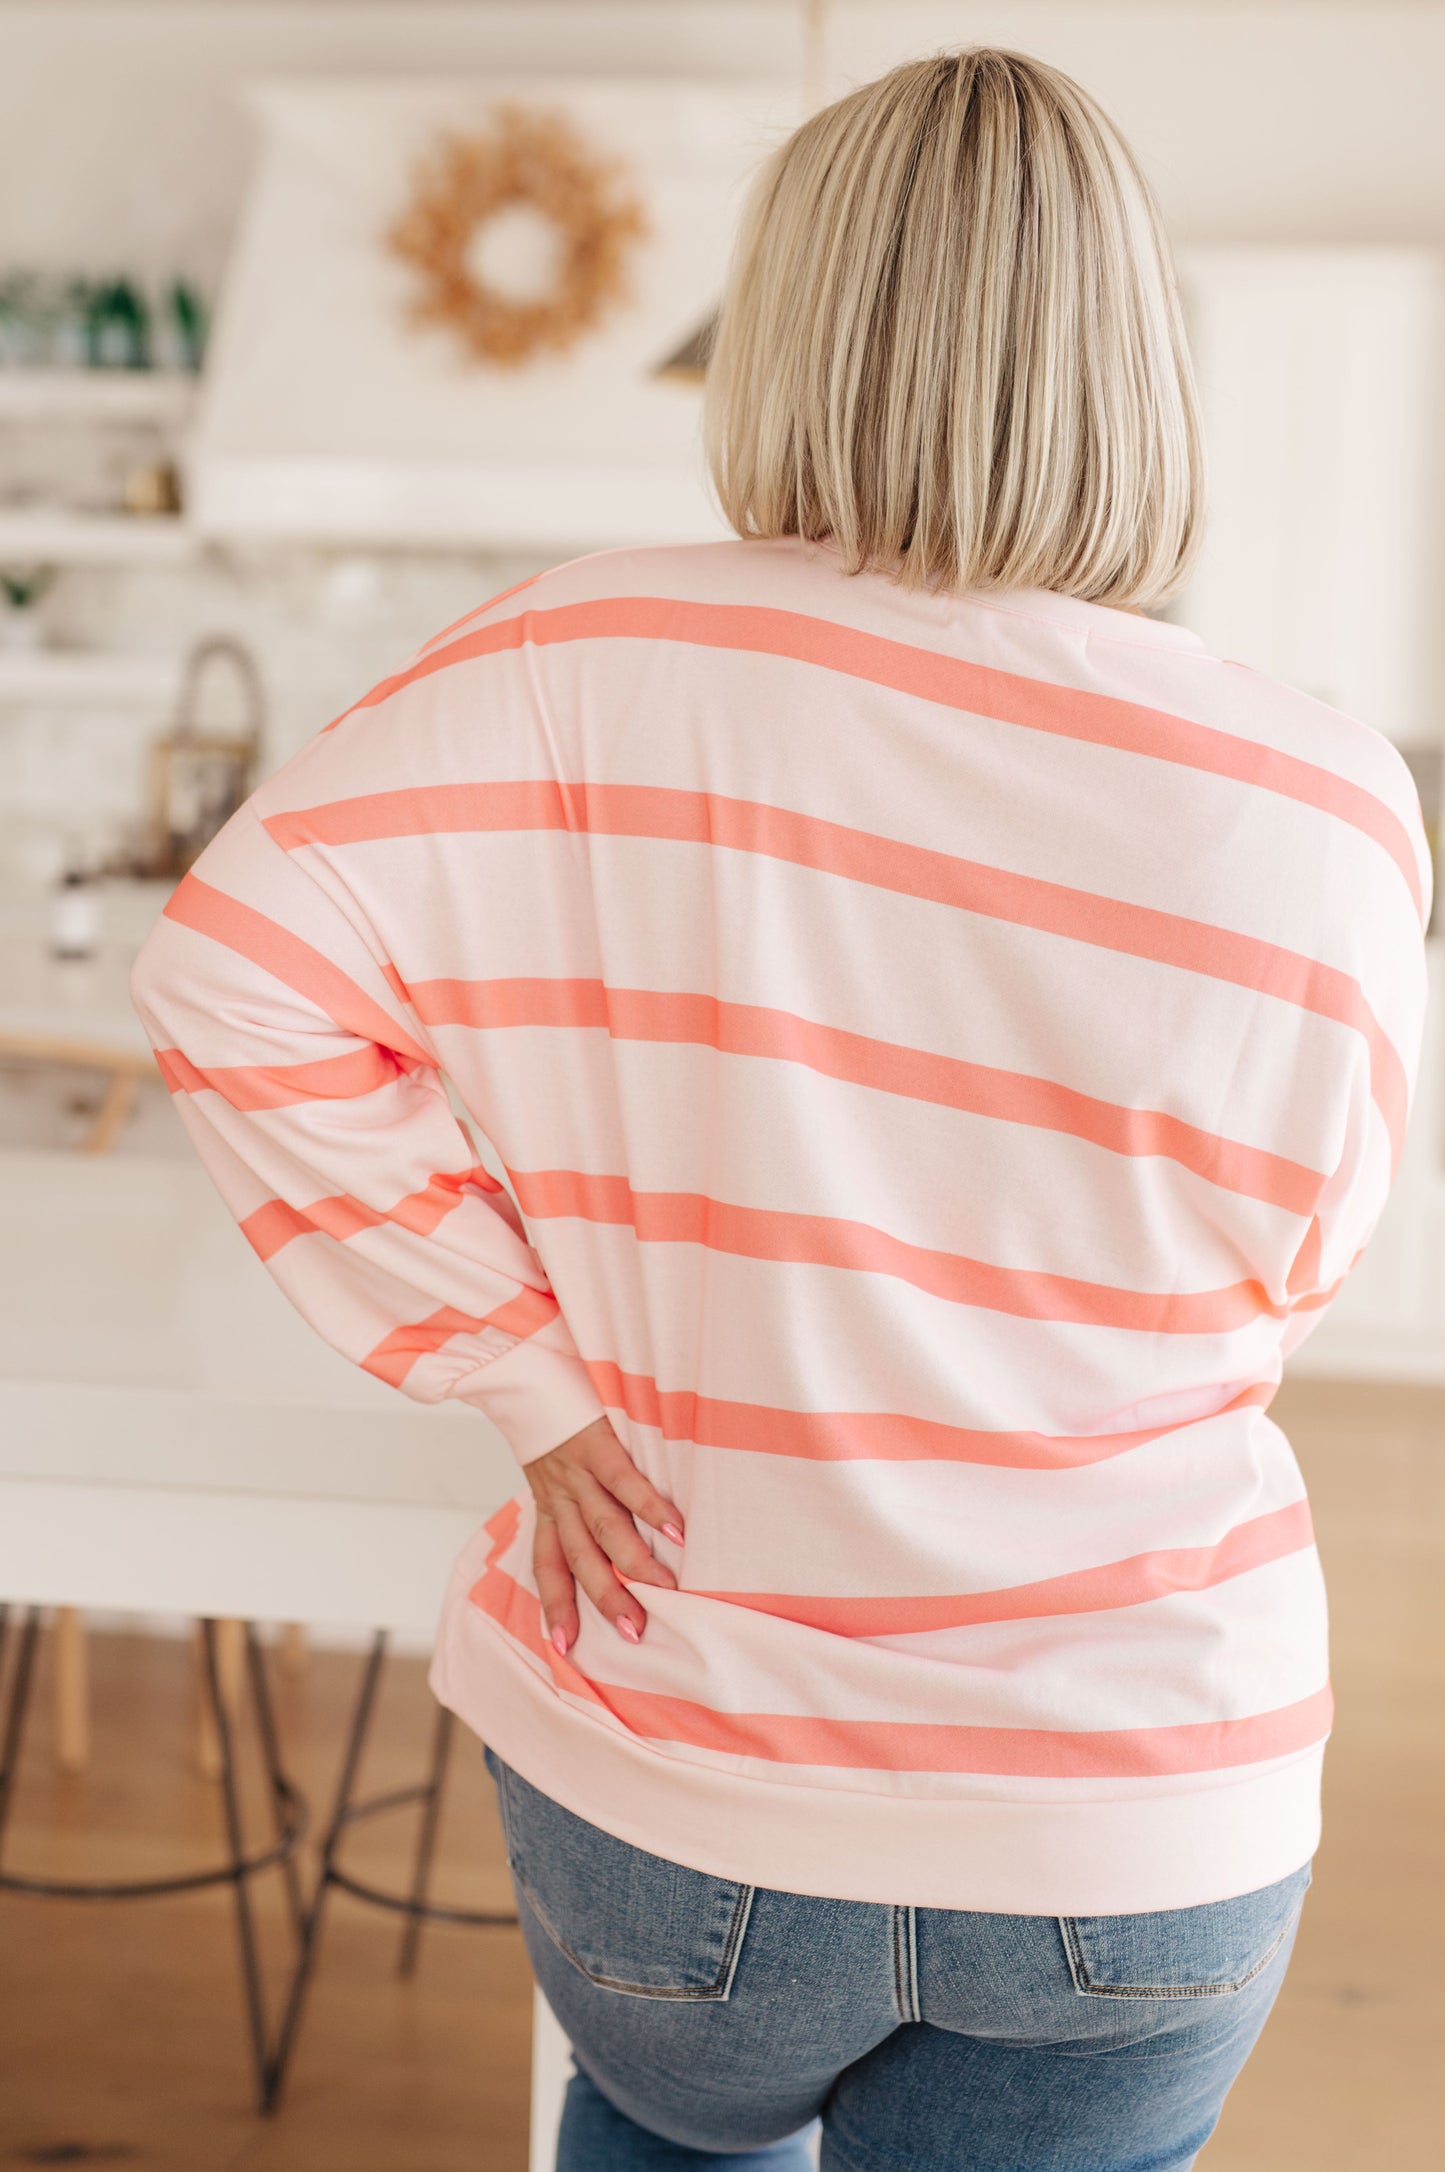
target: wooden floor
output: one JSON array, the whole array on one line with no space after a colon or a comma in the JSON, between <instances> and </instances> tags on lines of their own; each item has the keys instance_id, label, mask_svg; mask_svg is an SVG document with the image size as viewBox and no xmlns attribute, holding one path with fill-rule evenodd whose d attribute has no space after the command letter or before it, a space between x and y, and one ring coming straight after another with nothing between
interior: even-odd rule
<instances>
[{"instance_id":1,"label":"wooden floor","mask_svg":"<svg viewBox=\"0 0 1445 2172\"><path fill-rule=\"evenodd\" d=\"M250 2111L228 1897L219 1893L134 1907L44 1903L0 1895L0 2168L93 2162L164 2172L523 2172L530 1989L516 1932L430 1930L414 1983L397 1982L395 1923L342 1897L334 1907L288 2102L271 2122ZM1208 2172L1437 2172L1445 2105L1442 2093L1445 1770L1445 1394L1307 1384L1279 1399L1310 1483L1332 1597L1339 1722L1328 1768L1327 1834L1290 1979L1266 2035L1201 2162ZM74 1875L141 1875L201 1858L219 1844L217 1794L190 1766L193 1679L186 1646L158 1638L95 1638L96 1749L90 1773L70 1781L53 1771L43 1682L7 1849L8 1864ZM500 1840L476 1744L461 1742L439 1860L443 1893L479 1905L503 1904L507 1891ZM357 1659L313 1653L300 1677L279 1682L285 1736L299 1777L319 1804L328 1797ZM420 1664L396 1662L389 1676L369 1787L399 1786L419 1773L431 1724ZM350 1862L385 1882L403 1876L410 1833L403 1817L356 1834ZM280 1910L272 1904L266 1926L279 1960Z\"/></svg>"}]
</instances>

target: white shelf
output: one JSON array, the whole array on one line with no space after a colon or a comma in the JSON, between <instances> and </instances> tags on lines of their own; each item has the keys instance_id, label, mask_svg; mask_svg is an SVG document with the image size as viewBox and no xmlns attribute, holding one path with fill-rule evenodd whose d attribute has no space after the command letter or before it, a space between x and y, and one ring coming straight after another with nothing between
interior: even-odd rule
<instances>
[{"instance_id":1,"label":"white shelf","mask_svg":"<svg viewBox=\"0 0 1445 2172\"><path fill-rule=\"evenodd\" d=\"M183 518L173 515L98 514L29 509L0 512L0 565L99 563L175 564L190 558L198 548L195 534Z\"/></svg>"},{"instance_id":2,"label":"white shelf","mask_svg":"<svg viewBox=\"0 0 1445 2172\"><path fill-rule=\"evenodd\" d=\"M199 380L193 374L175 371L107 369L29 370L0 367L0 419L50 417L61 420L108 422L150 421L175 424L185 423L193 410Z\"/></svg>"},{"instance_id":3,"label":"white shelf","mask_svg":"<svg viewBox=\"0 0 1445 2172\"><path fill-rule=\"evenodd\" d=\"M0 647L0 703L75 705L162 706L175 696L180 674L178 662L171 658L61 650L7 651Z\"/></svg>"},{"instance_id":4,"label":"white shelf","mask_svg":"<svg viewBox=\"0 0 1445 2172\"><path fill-rule=\"evenodd\" d=\"M690 436L673 461L575 460L565 463L519 457L515 464L457 456L445 461L388 455L326 456L214 455L199 444L188 475L189 514L199 534L223 542L296 543L313 547L476 551L521 550L563 554L640 544L718 541L727 532L709 498Z\"/></svg>"}]
</instances>

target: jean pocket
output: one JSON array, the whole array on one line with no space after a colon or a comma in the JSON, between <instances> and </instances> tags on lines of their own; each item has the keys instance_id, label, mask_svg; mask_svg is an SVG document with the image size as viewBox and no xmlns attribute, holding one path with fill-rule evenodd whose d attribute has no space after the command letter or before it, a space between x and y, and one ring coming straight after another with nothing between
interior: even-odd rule
<instances>
[{"instance_id":1,"label":"jean pocket","mask_svg":"<svg viewBox=\"0 0 1445 2172\"><path fill-rule=\"evenodd\" d=\"M741 1951L755 1888L691 1870L623 1842L561 1807L489 1752L488 1760L497 1788L510 1868L520 1901L553 1945L591 1982L607 1990L642 1997L687 2001L722 2001L728 1999Z\"/></svg>"},{"instance_id":2,"label":"jean pocket","mask_svg":"<svg viewBox=\"0 0 1445 2172\"><path fill-rule=\"evenodd\" d=\"M1285 1945L1296 1922L1312 1876L1309 1864L1276 1884L1220 1902L1172 1911L1059 1919L1074 1989L1085 1996L1125 2000L1214 1998L1235 1995L1260 1975Z\"/></svg>"}]
</instances>

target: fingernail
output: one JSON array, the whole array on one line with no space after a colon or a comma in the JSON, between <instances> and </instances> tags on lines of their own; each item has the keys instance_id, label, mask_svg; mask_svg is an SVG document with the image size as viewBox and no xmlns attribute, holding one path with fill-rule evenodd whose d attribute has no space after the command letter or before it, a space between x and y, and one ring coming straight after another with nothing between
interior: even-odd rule
<instances>
[{"instance_id":1,"label":"fingernail","mask_svg":"<svg viewBox=\"0 0 1445 2172\"><path fill-rule=\"evenodd\" d=\"M680 1545L684 1543L684 1533L675 1523L667 1522L660 1526L662 1534L675 1543Z\"/></svg>"},{"instance_id":2,"label":"fingernail","mask_svg":"<svg viewBox=\"0 0 1445 2172\"><path fill-rule=\"evenodd\" d=\"M553 1646L560 1655L565 1657L568 1650L568 1640L562 1627L558 1626L551 1629L550 1640Z\"/></svg>"},{"instance_id":3,"label":"fingernail","mask_svg":"<svg viewBox=\"0 0 1445 2172\"><path fill-rule=\"evenodd\" d=\"M636 1624L631 1617L624 1616L619 1618L617 1625L620 1634L630 1642L636 1644L640 1642L640 1632Z\"/></svg>"}]
</instances>

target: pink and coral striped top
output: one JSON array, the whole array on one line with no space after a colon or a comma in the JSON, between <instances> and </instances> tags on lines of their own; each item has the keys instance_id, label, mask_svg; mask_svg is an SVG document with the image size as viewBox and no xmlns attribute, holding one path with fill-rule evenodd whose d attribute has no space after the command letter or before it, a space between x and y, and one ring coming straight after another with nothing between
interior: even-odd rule
<instances>
[{"instance_id":1,"label":"pink and coral striped top","mask_svg":"<svg viewBox=\"0 0 1445 2172\"><path fill-rule=\"evenodd\" d=\"M1286 1354L1317 1320L1378 1218L1400 1147L1423 1008L1428 862L1409 774L1388 742L1313 700L1210 657L1190 632L1046 593L950 597L842 575L831 551L782 541L600 555L543 575L446 631L272 778L181 884L138 964L135 995L194 1140L254 1249L299 1308L344 1353L413 1396L474 1404L528 1461L606 1412L636 1460L685 1510L686 1546L658 1541L682 1588L647 1592L648 1634L632 1649L590 1611L566 1660L540 1634L525 1489L462 1557L445 1611L433 1677L440 1695L537 1786L628 1841L722 1876L843 1898L1065 1914L1185 1906L1263 1885L1311 1854L1329 1702L1323 1594L1300 1472L1267 1410Z\"/></svg>"}]
</instances>

